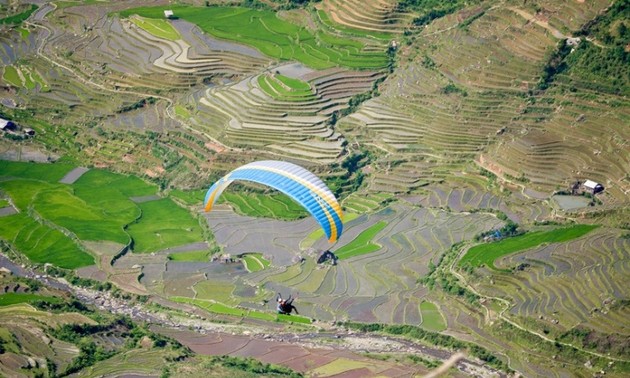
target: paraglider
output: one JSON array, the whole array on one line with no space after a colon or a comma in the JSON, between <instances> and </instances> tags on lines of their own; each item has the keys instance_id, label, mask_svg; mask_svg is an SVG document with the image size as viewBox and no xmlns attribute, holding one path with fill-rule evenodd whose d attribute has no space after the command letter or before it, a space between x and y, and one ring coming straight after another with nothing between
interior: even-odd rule
<instances>
[{"instance_id":1,"label":"paraglider","mask_svg":"<svg viewBox=\"0 0 630 378\"><path fill-rule=\"evenodd\" d=\"M315 175L302 167L291 163L279 161L259 161L244 165L232 171L211 186L206 195L204 203L205 211L210 211L218 198L226 187L236 180L250 181L265 185L277 190L287 195L304 207L316 220L322 228L331 243L336 241L341 236L343 229L343 213L339 204L330 189Z\"/></svg>"},{"instance_id":2,"label":"paraglider","mask_svg":"<svg viewBox=\"0 0 630 378\"><path fill-rule=\"evenodd\" d=\"M297 298L293 298L291 294L287 299L283 299L280 293L279 292L276 299L277 305L277 311L279 314L290 315L294 311L296 312L295 313L299 315L297 308L293 305L293 301Z\"/></svg>"}]
</instances>

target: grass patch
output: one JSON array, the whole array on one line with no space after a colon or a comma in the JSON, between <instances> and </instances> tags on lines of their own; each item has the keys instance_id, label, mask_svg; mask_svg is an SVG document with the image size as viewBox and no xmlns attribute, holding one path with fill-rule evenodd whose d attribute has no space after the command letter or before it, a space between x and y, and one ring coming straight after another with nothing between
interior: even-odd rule
<instances>
[{"instance_id":1,"label":"grass patch","mask_svg":"<svg viewBox=\"0 0 630 378\"><path fill-rule=\"evenodd\" d=\"M316 69L322 69L339 66L357 69L378 69L386 67L388 62L385 44L382 52L374 52L364 51L364 43L345 38L336 38L330 33L314 33L304 27L279 19L274 11L235 7L194 7L182 5L171 5L159 7L141 7L122 11L120 16L127 17L137 15L148 18L163 19L163 10L170 9L174 11L175 16L197 25L204 31L218 38L234 41L252 46L268 56L281 60L295 60Z\"/></svg>"},{"instance_id":2,"label":"grass patch","mask_svg":"<svg viewBox=\"0 0 630 378\"><path fill-rule=\"evenodd\" d=\"M157 37L173 41L181 39L181 37L177 30L166 20L138 17L129 18L134 24L153 35L157 36Z\"/></svg>"},{"instance_id":3,"label":"grass patch","mask_svg":"<svg viewBox=\"0 0 630 378\"><path fill-rule=\"evenodd\" d=\"M500 257L549 243L556 243L568 241L582 236L599 226L595 225L576 225L570 227L557 229L549 231L543 231L533 232L492 243L478 245L470 248L466 254L459 262L458 266L470 265L473 267L479 267L484 265L494 270L499 270L494 265L494 261Z\"/></svg>"},{"instance_id":4,"label":"grass patch","mask_svg":"<svg viewBox=\"0 0 630 378\"><path fill-rule=\"evenodd\" d=\"M311 87L309 83L298 79L288 77L283 75L278 74L274 76L274 77L283 84L287 87L294 91L310 91Z\"/></svg>"},{"instance_id":5,"label":"grass patch","mask_svg":"<svg viewBox=\"0 0 630 378\"><path fill-rule=\"evenodd\" d=\"M201 228L198 221L192 217L190 213L176 204L169 198L147 202L136 205L142 210L142 215L138 222L129 225L127 229L134 241L133 252L152 252L168 248L187 244L204 240Z\"/></svg>"},{"instance_id":6,"label":"grass patch","mask_svg":"<svg viewBox=\"0 0 630 378\"><path fill-rule=\"evenodd\" d=\"M60 267L69 269L73 269L94 264L94 258L85 252L75 243L68 237L59 231L37 222L24 213L20 213L10 216L0 217L0 238L6 240L31 260L36 263L44 263L48 262Z\"/></svg>"},{"instance_id":7,"label":"grass patch","mask_svg":"<svg viewBox=\"0 0 630 378\"><path fill-rule=\"evenodd\" d=\"M183 297L170 297L170 299L176 302L193 304L209 312L224 315L243 317L267 321L277 321L287 323L311 324L313 322L310 318L298 315L289 315L277 314L229 306L217 302Z\"/></svg>"},{"instance_id":8,"label":"grass patch","mask_svg":"<svg viewBox=\"0 0 630 378\"><path fill-rule=\"evenodd\" d=\"M10 177L39 180L52 183L60 180L75 167L64 164L44 164L21 162L16 162L0 160L0 176L5 177Z\"/></svg>"},{"instance_id":9,"label":"grass patch","mask_svg":"<svg viewBox=\"0 0 630 378\"><path fill-rule=\"evenodd\" d=\"M422 316L422 322L421 327L427 330L436 332L440 332L446 330L446 325L444 319L441 314L438 308L435 304L431 302L424 301L419 305Z\"/></svg>"},{"instance_id":10,"label":"grass patch","mask_svg":"<svg viewBox=\"0 0 630 378\"><path fill-rule=\"evenodd\" d=\"M49 303L58 303L62 301L59 298L28 293L8 293L0 295L0 306L6 306L15 304L26 303L31 303L35 301L43 301Z\"/></svg>"},{"instance_id":11,"label":"grass patch","mask_svg":"<svg viewBox=\"0 0 630 378\"><path fill-rule=\"evenodd\" d=\"M10 204L8 200L6 199L0 199L0 208L8 207Z\"/></svg>"},{"instance_id":12,"label":"grass patch","mask_svg":"<svg viewBox=\"0 0 630 378\"><path fill-rule=\"evenodd\" d=\"M362 232L352 241L334 252L338 259L345 259L373 252L381 248L380 246L371 242L371 240L388 224L384 221L380 221Z\"/></svg>"},{"instance_id":13,"label":"grass patch","mask_svg":"<svg viewBox=\"0 0 630 378\"><path fill-rule=\"evenodd\" d=\"M17 68L13 66L5 66L4 69L3 77L4 81L15 87L19 88L22 87L22 81L19 75Z\"/></svg>"},{"instance_id":14,"label":"grass patch","mask_svg":"<svg viewBox=\"0 0 630 378\"><path fill-rule=\"evenodd\" d=\"M202 205L204 200L207 189L202 189L196 190L186 191L174 189L169 192L169 196L176 199L181 201L187 205L191 206L196 205Z\"/></svg>"},{"instance_id":15,"label":"grass patch","mask_svg":"<svg viewBox=\"0 0 630 378\"><path fill-rule=\"evenodd\" d=\"M284 220L294 220L303 218L308 215L307 211L300 205L284 194L278 193L271 193L267 194L259 193L235 193L225 191L219 200L219 203L226 202L233 206L238 213L249 216L279 219Z\"/></svg>"},{"instance_id":16,"label":"grass patch","mask_svg":"<svg viewBox=\"0 0 630 378\"><path fill-rule=\"evenodd\" d=\"M300 101L307 101L314 98L310 85L306 82L300 80L289 78L285 76L276 74L278 75L260 75L258 78L258 83L261 89L267 94L277 100L282 101L291 101L295 102Z\"/></svg>"},{"instance_id":17,"label":"grass patch","mask_svg":"<svg viewBox=\"0 0 630 378\"><path fill-rule=\"evenodd\" d=\"M181 118L187 119L191 117L190 111L185 107L182 105L179 104L174 106L174 110L176 115Z\"/></svg>"},{"instance_id":18,"label":"grass patch","mask_svg":"<svg viewBox=\"0 0 630 378\"><path fill-rule=\"evenodd\" d=\"M140 214L139 210L136 205L129 200L118 201L118 203L112 201L111 206L121 208L117 211L113 211L109 214L104 214L107 210L107 206L92 205L92 203L72 194L71 188L58 186L40 191L33 198L32 206L41 216L73 232L79 239L97 241L107 240L123 244L129 243L130 237L124 229L125 225L135 220Z\"/></svg>"},{"instance_id":19,"label":"grass patch","mask_svg":"<svg viewBox=\"0 0 630 378\"><path fill-rule=\"evenodd\" d=\"M171 261L184 262L205 262L209 261L210 252L206 250L204 251L191 251L181 252L169 254L167 258Z\"/></svg>"},{"instance_id":20,"label":"grass patch","mask_svg":"<svg viewBox=\"0 0 630 378\"><path fill-rule=\"evenodd\" d=\"M21 27L17 29L20 34L22 39L26 40L29 36L30 35L30 31L28 29Z\"/></svg>"},{"instance_id":21,"label":"grass patch","mask_svg":"<svg viewBox=\"0 0 630 378\"><path fill-rule=\"evenodd\" d=\"M245 267L249 272L256 272L267 268L270 266L270 262L264 258L261 253L248 253L250 254L245 254L241 257Z\"/></svg>"}]
</instances>

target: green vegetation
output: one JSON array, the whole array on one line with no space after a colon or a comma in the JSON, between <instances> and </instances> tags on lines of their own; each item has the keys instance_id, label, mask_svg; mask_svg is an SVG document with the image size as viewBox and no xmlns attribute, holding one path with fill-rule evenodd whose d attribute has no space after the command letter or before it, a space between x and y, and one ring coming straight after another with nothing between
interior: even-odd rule
<instances>
[{"instance_id":1,"label":"green vegetation","mask_svg":"<svg viewBox=\"0 0 630 378\"><path fill-rule=\"evenodd\" d=\"M38 301L49 303L58 303L62 300L56 297L46 296L36 294L26 293L7 293L0 295L0 306L5 306L22 303L32 303Z\"/></svg>"},{"instance_id":2,"label":"green vegetation","mask_svg":"<svg viewBox=\"0 0 630 378\"><path fill-rule=\"evenodd\" d=\"M361 193L363 194L353 193L345 198L342 204L344 208L354 213L346 213L349 214L361 214L374 211L387 204L395 200L394 194L388 193ZM350 219L344 218L344 221L349 221Z\"/></svg>"},{"instance_id":3,"label":"green vegetation","mask_svg":"<svg viewBox=\"0 0 630 378\"><path fill-rule=\"evenodd\" d=\"M460 242L453 245L439 257L437 264L431 260L428 264L429 271L425 276L418 279L418 282L426 286L432 290L438 287L446 293L463 298L468 302L475 305L479 300L479 296L461 285L457 277L450 272L450 267L452 263L458 256L463 244L464 243Z\"/></svg>"},{"instance_id":4,"label":"green vegetation","mask_svg":"<svg viewBox=\"0 0 630 378\"><path fill-rule=\"evenodd\" d=\"M414 19L413 23L417 26L422 26L427 24L436 19L452 13L464 7L473 5L481 2L477 0L470 1L466 0L453 0L449 1L431 0L400 0L397 5L398 11L405 12L415 12L420 15Z\"/></svg>"},{"instance_id":5,"label":"green vegetation","mask_svg":"<svg viewBox=\"0 0 630 378\"><path fill-rule=\"evenodd\" d=\"M440 312L438 307L433 302L423 301L420 305L420 309L422 316L422 320L421 327L427 330L436 332L440 332L446 330L446 324L443 317Z\"/></svg>"},{"instance_id":6,"label":"green vegetation","mask_svg":"<svg viewBox=\"0 0 630 378\"><path fill-rule=\"evenodd\" d=\"M465 256L459 261L459 266L469 265L473 267L478 267L484 265L498 271L493 262L498 258L516 252L522 251L548 243L556 243L568 241L582 236L599 226L595 225L576 225L571 227L557 229L550 231L543 231L533 232L491 243L478 245L469 249Z\"/></svg>"},{"instance_id":7,"label":"green vegetation","mask_svg":"<svg viewBox=\"0 0 630 378\"><path fill-rule=\"evenodd\" d=\"M270 266L270 262L263 257L261 253L249 253L241 256L242 260L245 267L249 272L254 272L262 270L267 268Z\"/></svg>"},{"instance_id":8,"label":"green vegetation","mask_svg":"<svg viewBox=\"0 0 630 378\"><path fill-rule=\"evenodd\" d=\"M630 362L623 360L614 361L614 363L609 365L610 359L587 353L574 347L557 342L549 342L543 341L537 336L531 333L516 327L509 323L502 321L494 325L490 330L497 337L516 342L527 350L549 360L548 356L555 356L554 361L561 365L571 364L576 367L576 371L580 372L585 371L583 367L588 361L594 371L606 370L612 373L619 373L619 376L627 376L630 371ZM618 346L613 346L609 344L617 341L615 337L602 341L615 349L620 348L627 348L627 343L623 342ZM572 340L573 336L577 336L582 333L580 329L573 331L569 331L565 336L567 340ZM618 335L626 340L628 337ZM622 358L628 356L626 351ZM597 340L588 340L590 341L597 342Z\"/></svg>"},{"instance_id":9,"label":"green vegetation","mask_svg":"<svg viewBox=\"0 0 630 378\"><path fill-rule=\"evenodd\" d=\"M267 194L255 192L245 193L224 191L217 203L226 202L235 207L236 212L249 216L270 218L286 220L292 220L304 218L308 213L304 208L284 194L279 193Z\"/></svg>"},{"instance_id":10,"label":"green vegetation","mask_svg":"<svg viewBox=\"0 0 630 378\"><path fill-rule=\"evenodd\" d=\"M129 236L124 229L125 225L133 221L140 213L131 201L127 200L126 206L117 211L113 208L117 203L112 201L109 216L104 216L101 204L96 205L81 198L79 190L73 195L70 187L61 187L57 186L41 190L33 198L33 208L43 217L73 232L79 239L100 241L105 240L113 241L122 244L126 244L130 241ZM15 184L28 185L27 181L20 181Z\"/></svg>"},{"instance_id":11,"label":"green vegetation","mask_svg":"<svg viewBox=\"0 0 630 378\"><path fill-rule=\"evenodd\" d=\"M189 206L198 205L202 205L204 200L207 189L203 189L186 191L174 189L169 192L169 196L176 199L181 201L185 204Z\"/></svg>"},{"instance_id":12,"label":"green vegetation","mask_svg":"<svg viewBox=\"0 0 630 378\"><path fill-rule=\"evenodd\" d=\"M39 223L24 213L20 213L0 218L0 238L5 239L32 261L38 263L44 263L48 262L58 266L71 269L94 264L94 260L92 256L83 251L76 243L61 232L46 225Z\"/></svg>"},{"instance_id":13,"label":"green vegetation","mask_svg":"<svg viewBox=\"0 0 630 378\"><path fill-rule=\"evenodd\" d=\"M571 53L571 47L566 44L566 40L561 40L558 44L556 50L552 51L549 56L538 84L538 89L547 89L557 75L563 72L567 69L567 65L564 59Z\"/></svg>"},{"instance_id":14,"label":"green vegetation","mask_svg":"<svg viewBox=\"0 0 630 378\"><path fill-rule=\"evenodd\" d=\"M179 104L178 104L174 106L174 110L176 115L181 118L187 119L191 117L191 114L189 110L185 107Z\"/></svg>"},{"instance_id":15,"label":"green vegetation","mask_svg":"<svg viewBox=\"0 0 630 378\"><path fill-rule=\"evenodd\" d=\"M225 367L236 370L238 372L246 372L256 374L256 376L273 377L281 377L298 378L303 376L303 375L285 367L271 364L266 364L251 358L246 358L234 357L223 355L225 356L215 356L211 357L210 364L213 365L213 371L216 365ZM234 371L232 374L237 375Z\"/></svg>"},{"instance_id":16,"label":"green vegetation","mask_svg":"<svg viewBox=\"0 0 630 378\"><path fill-rule=\"evenodd\" d=\"M28 8L20 13L10 16L0 18L0 25L4 24L7 25L11 25L20 24L28 18L34 12L38 9L38 6L34 4L30 4Z\"/></svg>"},{"instance_id":17,"label":"green vegetation","mask_svg":"<svg viewBox=\"0 0 630 378\"><path fill-rule=\"evenodd\" d=\"M353 193L356 192L363 183L365 176L362 170L362 168L369 165L373 158L372 154L368 151L361 151L347 156L340 165L334 164L331 167L339 170L339 174L334 176L329 176L325 178L325 182L338 199L343 197L343 194ZM364 93L364 94L351 98L350 103L351 108L357 104L352 105L353 99L367 95L368 99L370 95Z\"/></svg>"},{"instance_id":18,"label":"green vegetation","mask_svg":"<svg viewBox=\"0 0 630 378\"><path fill-rule=\"evenodd\" d=\"M166 20L152 19L148 18L136 17L131 17L130 20L139 27L148 32L160 38L174 41L182 38L181 37L177 30Z\"/></svg>"},{"instance_id":19,"label":"green vegetation","mask_svg":"<svg viewBox=\"0 0 630 378\"><path fill-rule=\"evenodd\" d=\"M559 341L581 346L583 348L592 350L609 355L611 354L623 358L623 356L627 356L630 351L630 346L626 341L626 336L617 333L613 334L604 334L582 326L578 326L568 331L565 332L558 337ZM629 300L625 300L627 306ZM625 302L623 300L618 302Z\"/></svg>"},{"instance_id":20,"label":"green vegetation","mask_svg":"<svg viewBox=\"0 0 630 378\"><path fill-rule=\"evenodd\" d=\"M384 221L380 221L362 232L351 242L335 251L335 255L341 260L373 252L379 250L380 246L371 242L371 240L388 224Z\"/></svg>"},{"instance_id":21,"label":"green vegetation","mask_svg":"<svg viewBox=\"0 0 630 378\"><path fill-rule=\"evenodd\" d=\"M142 210L142 215L137 222L129 225L127 230L134 240L133 249L136 252L152 252L172 247L200 241L204 240L201 228L197 220L191 217L190 213L177 205L170 199L165 198L158 200L141 203L137 205Z\"/></svg>"},{"instance_id":22,"label":"green vegetation","mask_svg":"<svg viewBox=\"0 0 630 378\"><path fill-rule=\"evenodd\" d=\"M0 161L0 169L4 180L0 182L0 188L10 196L21 213L0 218L0 237L8 241L34 262L49 262L64 268L74 268L94 264L93 258L82 250L73 239L101 241L112 241L127 245L133 236L135 251L147 252L204 240L199 223L188 211L178 206L169 198L136 204L129 198L156 194L157 188L137 178L94 169L85 173L72 185L57 183L73 167L60 164L31 164Z\"/></svg>"},{"instance_id":23,"label":"green vegetation","mask_svg":"<svg viewBox=\"0 0 630 378\"><path fill-rule=\"evenodd\" d=\"M136 14L147 18L162 19L164 9L172 9L176 17L196 24L204 31L216 37L248 44L258 49L268 56L283 60L296 60L316 69L323 69L338 65L358 69L379 69L388 65L384 47L383 52L372 52L364 51L365 44L346 38L340 38L324 32L314 33L308 29L282 20L272 11L233 7L193 7L181 5L173 5L164 7L145 7L126 10L120 13L124 18Z\"/></svg>"},{"instance_id":24,"label":"green vegetation","mask_svg":"<svg viewBox=\"0 0 630 378\"><path fill-rule=\"evenodd\" d=\"M469 342L459 340L455 337L425 330L419 327L410 325L389 325L374 323L369 324L349 322L340 322L339 325L364 332L381 332L387 334L404 336L412 339L419 340L438 346L454 350L467 350L468 353L482 360L490 366L508 372L512 371L507 364L483 347Z\"/></svg>"},{"instance_id":25,"label":"green vegetation","mask_svg":"<svg viewBox=\"0 0 630 378\"><path fill-rule=\"evenodd\" d=\"M278 321L286 323L291 323L312 324L312 319L298 315L290 315L276 314L243 308L239 308L225 305L217 302L183 297L171 297L170 299L176 302L193 304L209 312L224 315L243 317L267 321Z\"/></svg>"},{"instance_id":26,"label":"green vegetation","mask_svg":"<svg viewBox=\"0 0 630 378\"><path fill-rule=\"evenodd\" d=\"M11 66L4 66L3 78L5 81L15 87L19 88L23 87L30 90L35 89L38 83L42 91L48 91L49 89L48 85L37 72L25 66Z\"/></svg>"},{"instance_id":27,"label":"green vegetation","mask_svg":"<svg viewBox=\"0 0 630 378\"><path fill-rule=\"evenodd\" d=\"M14 86L15 87L22 87L22 81L19 75L17 68L13 66L5 66L4 68L3 79L8 83Z\"/></svg>"},{"instance_id":28,"label":"green vegetation","mask_svg":"<svg viewBox=\"0 0 630 378\"><path fill-rule=\"evenodd\" d=\"M172 261L185 262L205 262L209 261L210 251L206 250L202 250L200 251L190 251L173 253L168 255L168 259Z\"/></svg>"},{"instance_id":29,"label":"green vegetation","mask_svg":"<svg viewBox=\"0 0 630 378\"><path fill-rule=\"evenodd\" d=\"M18 30L22 38L22 39L26 40L30 34L30 30L26 29L27 28L19 27Z\"/></svg>"},{"instance_id":30,"label":"green vegetation","mask_svg":"<svg viewBox=\"0 0 630 378\"><path fill-rule=\"evenodd\" d=\"M307 101L315 97L314 96L311 88L308 83L300 80L289 78L285 76L277 74L272 76L268 75L260 75L258 78L258 83L263 91L270 96L281 101Z\"/></svg>"},{"instance_id":31,"label":"green vegetation","mask_svg":"<svg viewBox=\"0 0 630 378\"><path fill-rule=\"evenodd\" d=\"M10 205L9 201L6 199L0 199L0 208L2 208L6 207Z\"/></svg>"},{"instance_id":32,"label":"green vegetation","mask_svg":"<svg viewBox=\"0 0 630 378\"><path fill-rule=\"evenodd\" d=\"M613 2L607 12L595 19L595 22L587 24L580 34L585 37L594 37L599 43L582 40L573 54L566 56L567 74L578 81L578 85L593 90L612 93L624 96L630 95L630 49L628 49L630 42L630 2L626 0Z\"/></svg>"},{"instance_id":33,"label":"green vegetation","mask_svg":"<svg viewBox=\"0 0 630 378\"><path fill-rule=\"evenodd\" d=\"M39 180L51 183L57 182L63 178L67 173L71 171L74 167L70 165L57 163L53 164L43 164L20 162L16 162L0 160L0 175L3 177L10 177Z\"/></svg>"}]
</instances>

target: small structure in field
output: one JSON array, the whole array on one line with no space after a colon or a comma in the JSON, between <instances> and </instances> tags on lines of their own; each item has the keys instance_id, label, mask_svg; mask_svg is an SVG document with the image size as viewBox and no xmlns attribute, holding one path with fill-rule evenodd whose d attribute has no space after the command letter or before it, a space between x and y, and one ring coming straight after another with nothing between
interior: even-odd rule
<instances>
[{"instance_id":1,"label":"small structure in field","mask_svg":"<svg viewBox=\"0 0 630 378\"><path fill-rule=\"evenodd\" d=\"M25 128L24 130L24 134L28 136L34 136L36 131L31 128Z\"/></svg>"},{"instance_id":2,"label":"small structure in field","mask_svg":"<svg viewBox=\"0 0 630 378\"><path fill-rule=\"evenodd\" d=\"M589 191L593 194L595 194L604 190L604 187L600 184L591 180L588 179L582 184L585 190L585 191Z\"/></svg>"},{"instance_id":3,"label":"small structure in field","mask_svg":"<svg viewBox=\"0 0 630 378\"><path fill-rule=\"evenodd\" d=\"M6 120L2 118L0 118L0 130L5 131L13 131L17 130L17 125L13 122L9 120Z\"/></svg>"},{"instance_id":4,"label":"small structure in field","mask_svg":"<svg viewBox=\"0 0 630 378\"><path fill-rule=\"evenodd\" d=\"M572 47L577 47L580 43L581 42L581 38L579 37L571 37L566 39L566 45Z\"/></svg>"},{"instance_id":5,"label":"small structure in field","mask_svg":"<svg viewBox=\"0 0 630 378\"><path fill-rule=\"evenodd\" d=\"M165 18L170 19L174 18L174 12L171 10L164 10L164 14Z\"/></svg>"}]
</instances>

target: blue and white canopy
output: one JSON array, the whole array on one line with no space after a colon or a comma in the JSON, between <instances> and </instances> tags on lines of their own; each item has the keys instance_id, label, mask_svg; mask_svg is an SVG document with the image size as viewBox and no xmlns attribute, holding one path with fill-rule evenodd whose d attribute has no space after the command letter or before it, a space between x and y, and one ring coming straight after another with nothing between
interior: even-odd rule
<instances>
[{"instance_id":1,"label":"blue and white canopy","mask_svg":"<svg viewBox=\"0 0 630 378\"><path fill-rule=\"evenodd\" d=\"M335 242L343 232L343 213L339 204L330 189L315 175L302 167L291 163L279 161L259 161L244 165L232 171L211 186L206 195L204 203L205 210L210 211L223 190L235 180L251 181L271 187L287 195L304 207L318 222L326 234L330 242Z\"/></svg>"}]
</instances>

